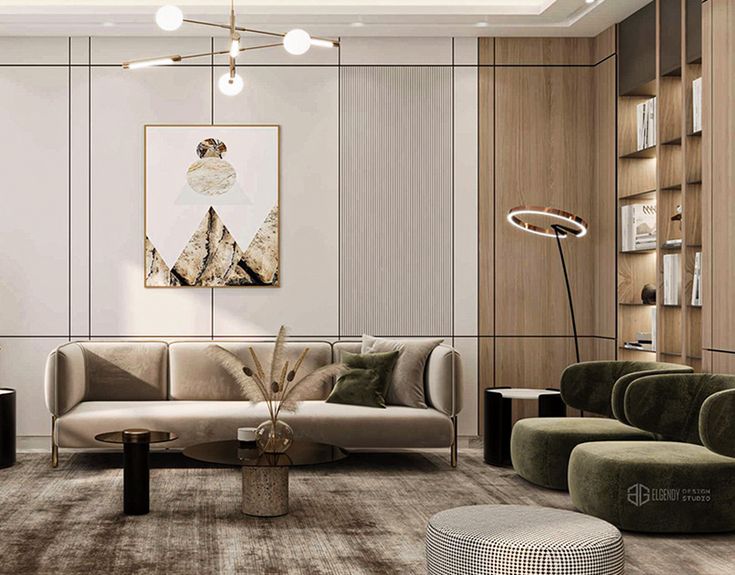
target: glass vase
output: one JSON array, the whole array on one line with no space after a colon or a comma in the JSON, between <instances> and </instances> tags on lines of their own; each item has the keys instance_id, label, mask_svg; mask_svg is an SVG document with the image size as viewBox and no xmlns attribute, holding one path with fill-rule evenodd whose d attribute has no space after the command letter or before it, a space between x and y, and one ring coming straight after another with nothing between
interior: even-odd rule
<instances>
[{"instance_id":1,"label":"glass vase","mask_svg":"<svg viewBox=\"0 0 735 575\"><path fill-rule=\"evenodd\" d=\"M274 421L270 419L260 424L256 431L256 442L261 451L265 453L284 453L290 448L293 442L294 434L293 429L285 422L279 419Z\"/></svg>"}]
</instances>

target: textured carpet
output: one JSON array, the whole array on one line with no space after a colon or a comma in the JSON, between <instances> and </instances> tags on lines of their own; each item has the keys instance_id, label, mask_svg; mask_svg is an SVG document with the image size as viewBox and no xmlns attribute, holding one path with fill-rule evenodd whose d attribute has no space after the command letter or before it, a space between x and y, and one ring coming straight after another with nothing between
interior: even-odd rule
<instances>
[{"instance_id":1,"label":"textured carpet","mask_svg":"<svg viewBox=\"0 0 735 575\"><path fill-rule=\"evenodd\" d=\"M240 514L241 478L239 470L198 466L177 454L152 454L151 514L139 517L122 516L122 481L121 456L110 454L66 454L57 470L50 469L47 455L21 454L17 466L0 471L0 574L148 574L175 575L219 573L270 574L425 574L424 534L428 518L438 511L462 505L496 503L543 505L571 510L569 495L532 487L508 469L485 466L478 449L462 451L458 470L449 468L445 454L356 454L336 464L292 470L291 480L291 511L288 516L272 519L251 518ZM648 537L625 534L628 574L654 574L721 575L735 572L735 536L683 537Z\"/></svg>"}]
</instances>

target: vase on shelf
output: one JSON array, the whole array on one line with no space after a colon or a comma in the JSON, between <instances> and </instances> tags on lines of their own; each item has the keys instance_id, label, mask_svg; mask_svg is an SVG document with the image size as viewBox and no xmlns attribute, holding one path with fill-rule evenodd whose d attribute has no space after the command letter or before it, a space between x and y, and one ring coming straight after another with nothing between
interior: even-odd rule
<instances>
[{"instance_id":1,"label":"vase on shelf","mask_svg":"<svg viewBox=\"0 0 735 575\"><path fill-rule=\"evenodd\" d=\"M256 431L256 441L259 448L263 453L284 453L291 447L294 437L293 429L285 422L279 419L268 419L259 425Z\"/></svg>"}]
</instances>

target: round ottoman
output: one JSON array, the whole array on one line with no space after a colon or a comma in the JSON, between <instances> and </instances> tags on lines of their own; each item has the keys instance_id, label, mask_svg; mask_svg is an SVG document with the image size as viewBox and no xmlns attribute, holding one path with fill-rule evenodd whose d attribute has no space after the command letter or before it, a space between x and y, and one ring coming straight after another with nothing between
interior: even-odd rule
<instances>
[{"instance_id":1,"label":"round ottoman","mask_svg":"<svg viewBox=\"0 0 735 575\"><path fill-rule=\"evenodd\" d=\"M602 520L574 512L541 507L506 505L483 505L456 508L438 513L430 519L427 531L426 549L429 575L615 575L624 573L625 554L622 536L614 526Z\"/></svg>"}]
</instances>

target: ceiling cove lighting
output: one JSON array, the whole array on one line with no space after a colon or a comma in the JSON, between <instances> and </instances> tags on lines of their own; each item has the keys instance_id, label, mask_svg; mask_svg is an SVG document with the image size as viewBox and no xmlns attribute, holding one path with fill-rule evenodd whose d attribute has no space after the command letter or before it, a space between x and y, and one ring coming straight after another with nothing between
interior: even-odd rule
<instances>
[{"instance_id":1,"label":"ceiling cove lighting","mask_svg":"<svg viewBox=\"0 0 735 575\"><path fill-rule=\"evenodd\" d=\"M224 55L228 57L229 72L220 77L218 84L219 90L226 95L237 95L242 91L244 84L243 78L236 73L237 58L243 52L282 46L288 53L298 56L306 53L312 46L320 48L333 48L339 46L339 41L330 39L314 37L302 29L295 29L285 33L260 30L238 26L234 6L234 0L230 1L229 23L223 24L185 18L181 9L173 5L161 6L157 11L155 17L156 24L164 31L176 31L185 23L216 28L228 32L227 50L206 52L196 54L163 56L127 61L122 64L122 68L131 70L150 67L170 65L191 59ZM271 43L242 46L241 33L249 34L258 37L264 36L275 39Z\"/></svg>"},{"instance_id":2,"label":"ceiling cove lighting","mask_svg":"<svg viewBox=\"0 0 735 575\"><path fill-rule=\"evenodd\" d=\"M544 237L555 238L557 245L564 277L573 331L577 364L580 362L579 342L571 289L561 240L570 236L578 238L584 237L588 232L589 224L582 218L570 212L556 208L527 205L520 205L510 210L507 215L507 221L515 227L523 231ZM543 220L549 220L548 226L539 222ZM539 224L528 221L531 217Z\"/></svg>"}]
</instances>

